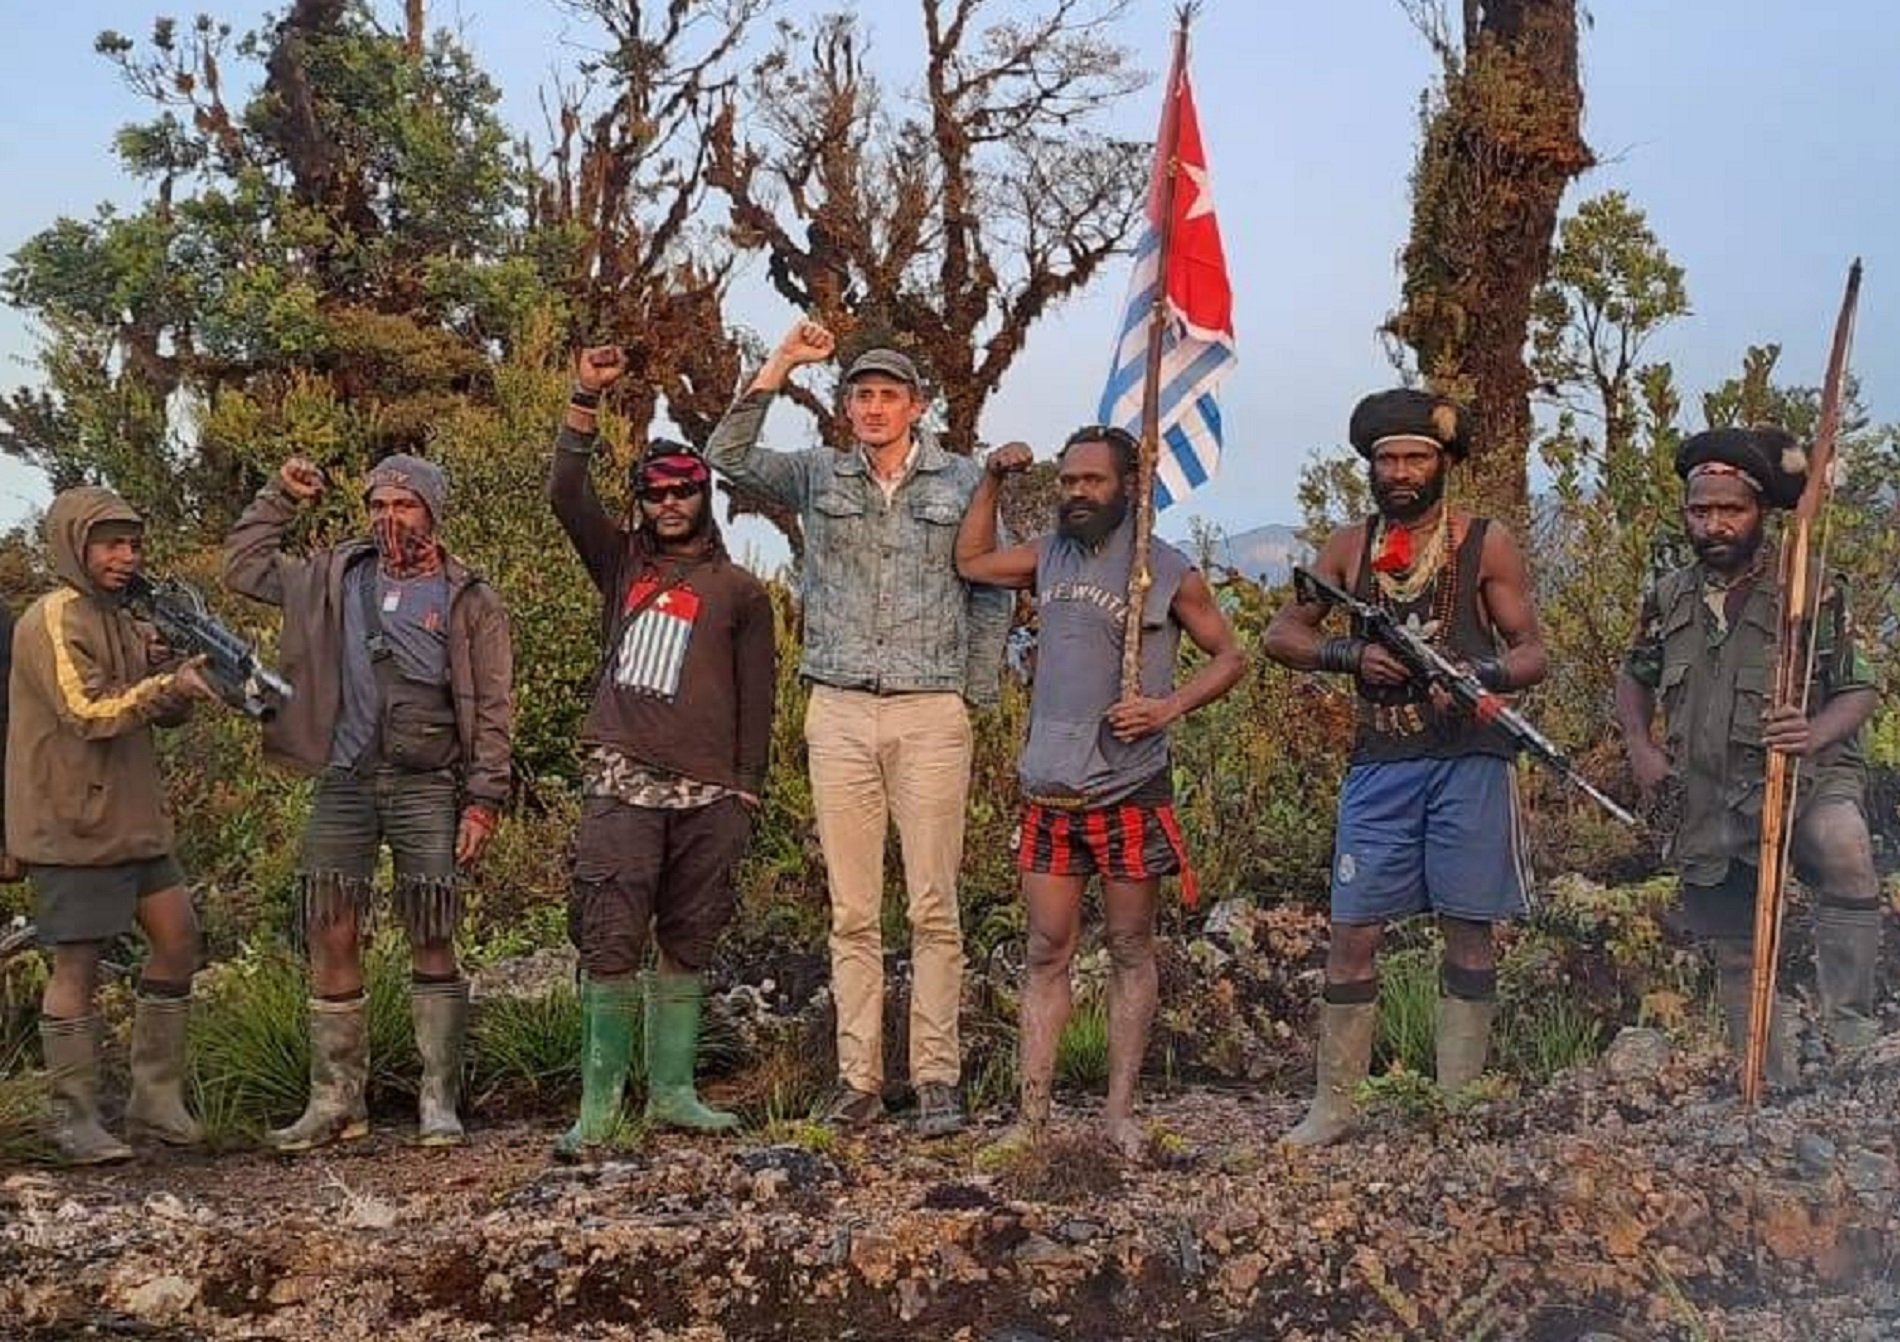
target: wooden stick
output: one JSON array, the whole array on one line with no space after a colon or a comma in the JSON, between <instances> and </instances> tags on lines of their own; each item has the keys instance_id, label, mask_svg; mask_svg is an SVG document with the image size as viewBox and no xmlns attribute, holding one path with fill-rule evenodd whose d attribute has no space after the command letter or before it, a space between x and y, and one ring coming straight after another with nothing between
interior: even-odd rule
<instances>
[{"instance_id":1,"label":"wooden stick","mask_svg":"<svg viewBox=\"0 0 1900 1342\"><path fill-rule=\"evenodd\" d=\"M1862 272L1858 258L1851 267L1831 346L1819 418L1809 457L1805 487L1785 530L1779 557L1779 588L1782 606L1770 705L1794 704L1806 711L1811 661L1805 654L1815 583L1809 555L1813 529L1831 494L1834 457L1841 419L1846 369ZM1799 776L1785 753L1771 750L1766 756L1759 850L1749 1022L1741 1084L1743 1104L1753 1107L1761 1098L1773 1007L1787 867Z\"/></svg>"},{"instance_id":2,"label":"wooden stick","mask_svg":"<svg viewBox=\"0 0 1900 1342\"><path fill-rule=\"evenodd\" d=\"M1177 11L1178 22L1172 68L1166 90L1160 140L1157 149L1159 209L1156 288L1149 318L1147 360L1144 372L1142 423L1138 452L1133 551L1127 594L1121 674L1121 695L1125 700L1142 696L1141 639L1147 594L1153 584L1150 561L1155 514L1154 485L1159 449L1159 406L1161 363L1169 310L1167 288L1173 234L1178 156L1179 106L1182 82L1185 77L1188 30L1194 7L1185 5Z\"/></svg>"}]
</instances>

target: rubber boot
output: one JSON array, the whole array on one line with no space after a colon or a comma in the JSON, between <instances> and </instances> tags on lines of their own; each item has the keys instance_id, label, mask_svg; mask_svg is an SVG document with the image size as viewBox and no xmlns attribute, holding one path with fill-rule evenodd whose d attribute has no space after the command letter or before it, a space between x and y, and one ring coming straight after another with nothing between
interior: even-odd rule
<instances>
[{"instance_id":1,"label":"rubber boot","mask_svg":"<svg viewBox=\"0 0 1900 1342\"><path fill-rule=\"evenodd\" d=\"M425 983L411 985L412 1018L422 1071L418 1102L418 1143L426 1147L461 1145L466 1139L458 1112L461 1101L470 987L465 979L449 983Z\"/></svg>"},{"instance_id":2,"label":"rubber boot","mask_svg":"<svg viewBox=\"0 0 1900 1342\"><path fill-rule=\"evenodd\" d=\"M1813 928L1818 989L1824 1029L1837 1061L1846 1060L1872 1044L1880 1031L1876 1007L1876 973L1881 937L1881 912L1879 908L1851 908L1822 904L1816 908Z\"/></svg>"},{"instance_id":3,"label":"rubber boot","mask_svg":"<svg viewBox=\"0 0 1900 1342\"><path fill-rule=\"evenodd\" d=\"M633 979L587 979L582 982L581 999L583 1017L582 1090L580 1113L575 1124L555 1142L554 1155L565 1160L579 1159L588 1148L601 1145L611 1138L620 1117L626 1081L631 1067L634 1036L640 1001L639 984Z\"/></svg>"},{"instance_id":4,"label":"rubber boot","mask_svg":"<svg viewBox=\"0 0 1900 1342\"><path fill-rule=\"evenodd\" d=\"M337 1142L360 1140L370 1133L366 1104L368 1053L365 999L360 996L345 1003L315 999L310 1002L311 1084L305 1112L289 1127L268 1133L267 1143L281 1152L305 1151Z\"/></svg>"},{"instance_id":5,"label":"rubber boot","mask_svg":"<svg viewBox=\"0 0 1900 1342\"><path fill-rule=\"evenodd\" d=\"M190 998L166 998L137 996L130 1048L131 1092L125 1114L128 1135L147 1135L171 1146L193 1146L203 1141L203 1130L188 1110L185 1101L187 1031L191 1009Z\"/></svg>"},{"instance_id":6,"label":"rubber boot","mask_svg":"<svg viewBox=\"0 0 1900 1342\"><path fill-rule=\"evenodd\" d=\"M1717 946L1717 991L1732 1051L1739 1061L1744 1056L1751 1012L1752 954L1746 944ZM1800 1084L1800 1074L1793 1027L1793 1003L1778 995L1772 1007L1764 1079L1775 1090L1791 1090Z\"/></svg>"},{"instance_id":7,"label":"rubber boot","mask_svg":"<svg viewBox=\"0 0 1900 1342\"><path fill-rule=\"evenodd\" d=\"M1368 1075L1377 1014L1377 1003L1322 1003L1315 1094L1305 1118L1281 1139L1282 1144L1299 1148L1328 1145L1346 1135L1357 1121L1356 1090Z\"/></svg>"},{"instance_id":8,"label":"rubber boot","mask_svg":"<svg viewBox=\"0 0 1900 1342\"><path fill-rule=\"evenodd\" d=\"M694 1076L704 988L697 975L644 975L647 987L645 1019L647 1078L646 1119L655 1124L698 1131L730 1131L741 1126L737 1115L705 1106L696 1095Z\"/></svg>"},{"instance_id":9,"label":"rubber boot","mask_svg":"<svg viewBox=\"0 0 1900 1342\"><path fill-rule=\"evenodd\" d=\"M101 1125L98 1106L97 1047L97 1017L90 1016L68 1019L41 1019L39 1028L51 1094L51 1123L48 1135L62 1163L69 1165L93 1165L128 1160L135 1154L131 1148L114 1137Z\"/></svg>"},{"instance_id":10,"label":"rubber boot","mask_svg":"<svg viewBox=\"0 0 1900 1342\"><path fill-rule=\"evenodd\" d=\"M1475 1000L1444 994L1438 998L1435 1022L1436 1079L1442 1091L1455 1092L1479 1080L1485 1068L1491 1031L1496 1009L1495 999Z\"/></svg>"}]
</instances>

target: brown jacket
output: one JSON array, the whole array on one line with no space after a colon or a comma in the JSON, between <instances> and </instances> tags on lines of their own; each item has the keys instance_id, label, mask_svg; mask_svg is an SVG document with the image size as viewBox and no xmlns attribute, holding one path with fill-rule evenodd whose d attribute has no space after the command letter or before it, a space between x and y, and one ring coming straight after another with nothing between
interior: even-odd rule
<instances>
[{"instance_id":1,"label":"brown jacket","mask_svg":"<svg viewBox=\"0 0 1900 1342\"><path fill-rule=\"evenodd\" d=\"M237 521L225 542L223 576L230 590L284 609L281 667L295 694L263 731L266 757L301 773L320 774L328 765L342 695L342 645L347 573L355 563L375 563L372 543L357 539L301 556L284 553L283 538L299 512L296 504L273 483L261 490ZM466 798L500 808L510 794L513 709L511 637L503 604L493 588L452 556L446 566L450 590L448 653L451 685L463 761Z\"/></svg>"},{"instance_id":2,"label":"brown jacket","mask_svg":"<svg viewBox=\"0 0 1900 1342\"><path fill-rule=\"evenodd\" d=\"M175 840L154 756L153 725L176 725L187 716L191 702L170 673L153 674L143 628L113 596L94 587L84 569L84 545L90 529L103 521L138 522L138 515L112 491L90 486L63 491L54 501L45 519L45 540L60 585L34 602L15 627L9 693L5 821L7 851L31 864L104 867L168 854Z\"/></svg>"}]
</instances>

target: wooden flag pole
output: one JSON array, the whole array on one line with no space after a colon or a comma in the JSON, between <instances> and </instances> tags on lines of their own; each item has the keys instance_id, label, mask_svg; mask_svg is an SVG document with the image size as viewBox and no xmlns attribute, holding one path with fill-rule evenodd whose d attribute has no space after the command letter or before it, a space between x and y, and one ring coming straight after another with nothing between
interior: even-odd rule
<instances>
[{"instance_id":1,"label":"wooden flag pole","mask_svg":"<svg viewBox=\"0 0 1900 1342\"><path fill-rule=\"evenodd\" d=\"M1851 267L1831 346L1817 428L1809 456L1804 490L1784 531L1779 559L1779 587L1782 607L1770 704L1797 704L1805 713L1811 676L1807 650L1816 576L1809 560L1813 529L1831 495L1834 457L1840 425L1847 363L1862 273L1858 258ZM1766 755L1758 864L1749 1024L1741 1086L1744 1105L1754 1106L1761 1098L1773 1006L1785 883L1798 777L1787 754L1771 750Z\"/></svg>"},{"instance_id":2,"label":"wooden flag pole","mask_svg":"<svg viewBox=\"0 0 1900 1342\"><path fill-rule=\"evenodd\" d=\"M1142 696L1141 637L1147 594L1153 584L1150 560L1155 515L1154 488L1159 449L1159 404L1161 367L1168 314L1167 280L1173 239L1178 158L1180 95L1186 69L1188 31L1194 5L1180 7L1173 60L1165 97L1161 139L1157 152L1158 243L1155 293L1149 318L1134 513L1133 553L1128 586L1121 674L1122 699Z\"/></svg>"}]
</instances>

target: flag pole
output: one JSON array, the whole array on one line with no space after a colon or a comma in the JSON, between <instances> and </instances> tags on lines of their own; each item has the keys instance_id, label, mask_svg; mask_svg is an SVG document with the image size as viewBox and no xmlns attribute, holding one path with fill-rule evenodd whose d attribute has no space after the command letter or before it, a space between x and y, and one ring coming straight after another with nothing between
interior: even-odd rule
<instances>
[{"instance_id":1,"label":"flag pole","mask_svg":"<svg viewBox=\"0 0 1900 1342\"><path fill-rule=\"evenodd\" d=\"M1147 594L1153 583L1150 562L1155 514L1154 491L1159 442L1161 364L1168 318L1168 280L1175 219L1181 92L1185 74L1189 25L1196 5L1189 3L1178 8L1173 60L1165 95L1161 134L1156 157L1158 176L1154 206L1158 208L1155 292L1149 317L1134 511L1134 540L1125 619L1121 675L1122 699L1142 696L1141 637Z\"/></svg>"}]
</instances>

